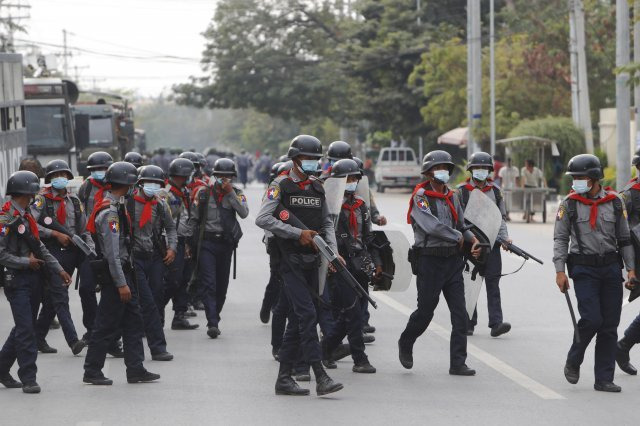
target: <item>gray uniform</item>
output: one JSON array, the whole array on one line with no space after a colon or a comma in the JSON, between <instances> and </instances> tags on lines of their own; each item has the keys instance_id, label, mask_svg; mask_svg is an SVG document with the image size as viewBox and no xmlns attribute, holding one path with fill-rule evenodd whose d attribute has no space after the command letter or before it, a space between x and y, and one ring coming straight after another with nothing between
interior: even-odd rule
<instances>
[{"instance_id":1,"label":"gray uniform","mask_svg":"<svg viewBox=\"0 0 640 426\"><path fill-rule=\"evenodd\" d=\"M564 272L568 257L568 253L588 255L601 255L618 251L618 241L630 241L629 225L626 219L627 213L623 202L622 204L623 214L616 218L614 207L614 201L598 205L598 215L595 229L591 229L590 220L591 207L580 202L576 202L577 226L583 246L585 252L581 253L575 233L569 217L569 211L568 198L565 198L560 204L557 215L554 232L554 251L553 262L555 266L556 272ZM633 247L629 244L620 249L627 270L633 270L635 267ZM594 199L602 198L608 194L603 188Z\"/></svg>"},{"instance_id":2,"label":"gray uniform","mask_svg":"<svg viewBox=\"0 0 640 426\"><path fill-rule=\"evenodd\" d=\"M209 197L209 202L207 208L207 220L205 226L205 232L218 233L223 233L223 229L222 216L219 211L219 207L228 209L232 209L243 219L248 216L249 210L246 198L243 194L242 190L234 187L234 190L226 194L222 197L221 206L218 205L218 201L215 194L211 193ZM186 233L190 236L194 235L195 230L199 222L200 210L198 206L200 192L211 186L200 186L197 190L194 196L194 202L191 217L188 222ZM216 182L213 187L217 193L222 193L221 189Z\"/></svg>"},{"instance_id":3,"label":"gray uniform","mask_svg":"<svg viewBox=\"0 0 640 426\"><path fill-rule=\"evenodd\" d=\"M161 197L154 197L158 204L152 206L152 216L141 229L139 225L140 220L145 204L141 202L134 200L134 214L131 215L134 239L134 250L146 253L154 252L153 236L155 230L156 235L162 235L164 230L166 236L167 248L176 252L177 240L177 234L169 206ZM147 199L142 190L137 189L135 195Z\"/></svg>"},{"instance_id":4,"label":"gray uniform","mask_svg":"<svg viewBox=\"0 0 640 426\"><path fill-rule=\"evenodd\" d=\"M280 238L286 239L299 240L302 230L281 221L273 216L276 209L281 202L280 193L281 195L280 184L284 179L291 179L295 182L299 182L303 180L295 174L294 170L288 175L284 175L276 177L269 187L268 194L264 199L260 210L256 218L256 225ZM338 252L333 221L330 216L325 202L323 206L322 215L324 219L320 233L324 234L324 239L334 252Z\"/></svg>"},{"instance_id":5,"label":"gray uniform","mask_svg":"<svg viewBox=\"0 0 640 426\"><path fill-rule=\"evenodd\" d=\"M420 247L455 247L463 236L465 241L470 242L474 237L472 233L468 230L463 233L457 229L463 229L464 225L463 212L461 204L455 195L451 199L454 204L458 217L458 222L454 223L452 214L448 204L445 199L431 198L431 201L435 202L438 216L434 216L429 205L429 201L424 193L426 189L420 188L413 198L413 208L411 214L413 221L413 226L415 242L415 246Z\"/></svg>"},{"instance_id":6,"label":"gray uniform","mask_svg":"<svg viewBox=\"0 0 640 426\"><path fill-rule=\"evenodd\" d=\"M637 178L636 178L626 186L620 194L625 204L627 210L628 216L628 220L630 228L633 228L640 223L640 206L638 194L640 194L640 191L635 190L630 188L639 182ZM635 204L633 199L636 198L635 202ZM636 196L634 196L634 192Z\"/></svg>"},{"instance_id":7,"label":"gray uniform","mask_svg":"<svg viewBox=\"0 0 640 426\"><path fill-rule=\"evenodd\" d=\"M24 217L27 212L19 206L15 202L11 201L11 207L9 211L0 213L0 264L8 268L23 270L29 268L29 256L32 252L24 242L19 242L19 238L12 237L10 233L14 231L4 226L14 220L14 211L18 212L20 216ZM60 273L63 269L57 260L49 252L40 240L39 244L42 254L42 258L45 262L46 266L56 273ZM24 226L28 228L28 222L24 218ZM25 232L30 232L26 229Z\"/></svg>"},{"instance_id":8,"label":"gray uniform","mask_svg":"<svg viewBox=\"0 0 640 426\"><path fill-rule=\"evenodd\" d=\"M78 190L78 197L82 202L86 217L90 216L94 206L95 202L95 196L99 189L99 188L91 183L92 178L87 178L82 184ZM107 184L95 181L99 184ZM86 189L90 186L90 190ZM106 188L104 192L106 194Z\"/></svg>"},{"instance_id":9,"label":"gray uniform","mask_svg":"<svg viewBox=\"0 0 640 426\"><path fill-rule=\"evenodd\" d=\"M190 213L191 202L189 198L189 192L185 191L186 206L183 198L174 193L171 189L172 185L169 184L160 192L159 197L163 199L168 204L174 224L176 228L178 237L187 237L187 226ZM178 188L174 186L174 188Z\"/></svg>"},{"instance_id":10,"label":"gray uniform","mask_svg":"<svg viewBox=\"0 0 640 426\"><path fill-rule=\"evenodd\" d=\"M117 287L123 287L128 285L121 264L130 262L131 258L127 244L128 237L125 233L126 228L125 224L120 223L120 219L118 213L118 209L121 205L121 201L116 199L110 192L105 192L104 199L110 201L111 205L97 214L95 221L96 233L94 236L104 256L107 260L112 278Z\"/></svg>"},{"instance_id":11,"label":"gray uniform","mask_svg":"<svg viewBox=\"0 0 640 426\"><path fill-rule=\"evenodd\" d=\"M492 200L498 207L502 216L502 220L498 234L498 238L504 241L508 240L509 236L505 219L506 215L506 209L504 199L504 197L501 198L500 203L496 203L496 195L493 189L484 192L484 194ZM463 198L461 188L468 183L474 187L477 187L476 182L472 179L468 182L466 182L458 186L459 190L457 192L455 196L458 200L463 209L466 209L466 205ZM498 189L502 195L501 189L497 185L492 185Z\"/></svg>"},{"instance_id":12,"label":"gray uniform","mask_svg":"<svg viewBox=\"0 0 640 426\"><path fill-rule=\"evenodd\" d=\"M66 220L63 225L72 235L76 233L76 228L83 230L80 235L91 249L95 251L95 244L89 233L86 229L87 217L83 214L76 218L74 204L71 198L75 198L80 201L78 197L66 191L64 198L66 213ZM31 209L36 220L39 221L42 215L47 216L46 207L47 200L43 194L38 194L36 197ZM45 226L38 224L40 236L45 239L52 238L53 231ZM57 213L61 201L53 200L49 200L53 205L54 214ZM51 192L55 197L59 197L61 193L52 188ZM80 206L81 212L84 212L81 201ZM52 219L58 219L55 215Z\"/></svg>"}]
</instances>

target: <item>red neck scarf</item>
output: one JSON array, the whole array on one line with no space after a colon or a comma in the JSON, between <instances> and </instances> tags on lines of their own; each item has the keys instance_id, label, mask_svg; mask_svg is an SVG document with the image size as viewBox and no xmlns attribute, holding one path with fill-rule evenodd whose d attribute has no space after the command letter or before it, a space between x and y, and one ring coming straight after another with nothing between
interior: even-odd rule
<instances>
[{"instance_id":1,"label":"red neck scarf","mask_svg":"<svg viewBox=\"0 0 640 426\"><path fill-rule=\"evenodd\" d=\"M341 208L349 211L349 226L351 229L354 238L358 238L358 231L357 216L355 212L356 209L363 205L363 200L359 199L356 199L355 203L351 205L347 203L344 203Z\"/></svg>"},{"instance_id":2,"label":"red neck scarf","mask_svg":"<svg viewBox=\"0 0 640 426\"><path fill-rule=\"evenodd\" d=\"M95 206L102 203L104 196L104 191L109 189L110 185L106 184L102 184L98 181L93 178L89 178L89 182L94 186L98 188L98 190L94 196L94 206Z\"/></svg>"},{"instance_id":3,"label":"red neck scarf","mask_svg":"<svg viewBox=\"0 0 640 426\"><path fill-rule=\"evenodd\" d=\"M617 198L616 194L611 188L607 187L608 188L604 188L607 193L604 197L596 200L590 199L583 196L574 192L569 194L569 198L590 206L590 224L592 229L596 228L598 208L599 205L609 202Z\"/></svg>"},{"instance_id":4,"label":"red neck scarf","mask_svg":"<svg viewBox=\"0 0 640 426\"><path fill-rule=\"evenodd\" d=\"M294 169L290 169L281 173L281 175L287 175L292 181L294 183L302 190L304 190L306 186L312 183L311 179L310 179L307 174L307 179L297 182L292 178L291 171Z\"/></svg>"},{"instance_id":5,"label":"red neck scarf","mask_svg":"<svg viewBox=\"0 0 640 426\"><path fill-rule=\"evenodd\" d=\"M58 222L64 225L66 222L66 197L53 195L52 189L50 188L42 194L45 196L45 197L53 201L58 201L59 205L56 214Z\"/></svg>"},{"instance_id":6,"label":"red neck scarf","mask_svg":"<svg viewBox=\"0 0 640 426\"><path fill-rule=\"evenodd\" d=\"M634 178L629 181L629 183L633 183L635 184L631 186L630 189L639 190L640 190L640 180L637 179L639 178Z\"/></svg>"},{"instance_id":7,"label":"red neck scarf","mask_svg":"<svg viewBox=\"0 0 640 426\"><path fill-rule=\"evenodd\" d=\"M38 240L40 240L38 227L35 218L29 213L26 208L24 216L28 220L30 230L33 236ZM7 201L2 208L2 213L6 213L10 210L12 205L11 201ZM13 215L15 217L20 216L18 209L15 209Z\"/></svg>"},{"instance_id":8,"label":"red neck scarf","mask_svg":"<svg viewBox=\"0 0 640 426\"><path fill-rule=\"evenodd\" d=\"M173 185L170 186L170 191L180 199L181 199L187 209L188 209L189 205L188 204L188 198L183 191L179 189Z\"/></svg>"},{"instance_id":9,"label":"red neck scarf","mask_svg":"<svg viewBox=\"0 0 640 426\"><path fill-rule=\"evenodd\" d=\"M153 206L157 205L158 201L154 198L149 200L139 195L135 195L134 198L135 201L144 204L143 210L139 222L139 228L143 228L145 224L151 220L152 216L152 210Z\"/></svg>"},{"instance_id":10,"label":"red neck scarf","mask_svg":"<svg viewBox=\"0 0 640 426\"><path fill-rule=\"evenodd\" d=\"M488 179L487 179L486 183L487 182L485 186L481 188L479 186L475 186L471 184L471 178L467 178L465 186L464 184L464 188L471 192L475 189L478 189L485 193L489 191L493 188L492 180Z\"/></svg>"},{"instance_id":11,"label":"red neck scarf","mask_svg":"<svg viewBox=\"0 0 640 426\"><path fill-rule=\"evenodd\" d=\"M197 178L195 178L192 182L187 185L187 187L191 192L191 200L193 201L195 198L197 191L198 188L202 186L206 186L205 182Z\"/></svg>"},{"instance_id":12,"label":"red neck scarf","mask_svg":"<svg viewBox=\"0 0 640 426\"><path fill-rule=\"evenodd\" d=\"M110 201L103 199L100 203L95 205L87 222L86 229L92 234L96 234L95 221L96 217L99 212L110 206Z\"/></svg>"}]
</instances>

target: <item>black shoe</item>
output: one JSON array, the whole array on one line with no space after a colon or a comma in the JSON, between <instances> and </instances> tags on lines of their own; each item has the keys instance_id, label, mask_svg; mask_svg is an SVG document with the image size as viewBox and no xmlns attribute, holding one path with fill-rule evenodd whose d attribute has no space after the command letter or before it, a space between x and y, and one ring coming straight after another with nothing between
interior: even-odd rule
<instances>
[{"instance_id":1,"label":"black shoe","mask_svg":"<svg viewBox=\"0 0 640 426\"><path fill-rule=\"evenodd\" d=\"M275 386L275 391L276 395L306 396L310 394L309 389L300 388L298 384L288 374L284 372L280 372L277 379Z\"/></svg>"},{"instance_id":2,"label":"black shoe","mask_svg":"<svg viewBox=\"0 0 640 426\"><path fill-rule=\"evenodd\" d=\"M148 371L144 371L143 375L127 377L127 382L131 384L138 383L145 383L154 381L160 379L160 375L158 374L152 373Z\"/></svg>"},{"instance_id":3,"label":"black shoe","mask_svg":"<svg viewBox=\"0 0 640 426\"><path fill-rule=\"evenodd\" d=\"M476 373L476 371L468 367L467 365L463 364L463 365L455 367L450 367L449 372L450 375L465 376L474 376Z\"/></svg>"},{"instance_id":4,"label":"black shoe","mask_svg":"<svg viewBox=\"0 0 640 426\"><path fill-rule=\"evenodd\" d=\"M572 384L577 384L579 380L580 376L580 366L576 367L568 362L565 365L564 370L564 374L567 381Z\"/></svg>"},{"instance_id":5,"label":"black shoe","mask_svg":"<svg viewBox=\"0 0 640 426\"><path fill-rule=\"evenodd\" d=\"M332 352L331 357L331 359L337 361L342 359L350 355L351 355L351 351L350 346L349 344L341 344L336 347L336 349Z\"/></svg>"},{"instance_id":6,"label":"black shoe","mask_svg":"<svg viewBox=\"0 0 640 426\"><path fill-rule=\"evenodd\" d=\"M630 375L637 375L637 371L635 367L630 363L630 359L629 352L633 344L631 344L624 338L617 343L616 361L620 369L626 373Z\"/></svg>"},{"instance_id":7,"label":"black shoe","mask_svg":"<svg viewBox=\"0 0 640 426\"><path fill-rule=\"evenodd\" d=\"M118 346L111 349L107 352L110 355L114 358L124 358L124 353L122 348Z\"/></svg>"},{"instance_id":8,"label":"black shoe","mask_svg":"<svg viewBox=\"0 0 640 426\"><path fill-rule=\"evenodd\" d=\"M474 334L474 327L471 327L466 330L466 335L469 336L473 336Z\"/></svg>"},{"instance_id":9,"label":"black shoe","mask_svg":"<svg viewBox=\"0 0 640 426\"><path fill-rule=\"evenodd\" d=\"M491 333L490 333L492 337L497 337L504 334L508 333L510 331L511 327L510 323L506 322L501 322L503 323L498 324L491 328Z\"/></svg>"},{"instance_id":10,"label":"black shoe","mask_svg":"<svg viewBox=\"0 0 640 426\"><path fill-rule=\"evenodd\" d=\"M22 389L23 393L32 394L37 394L41 392L41 389L39 385L34 381L34 382L27 383L22 385Z\"/></svg>"},{"instance_id":11,"label":"black shoe","mask_svg":"<svg viewBox=\"0 0 640 426\"><path fill-rule=\"evenodd\" d=\"M216 339L221 333L219 329L217 327L213 326L211 327L209 327L207 331L207 335L212 339Z\"/></svg>"},{"instance_id":12,"label":"black shoe","mask_svg":"<svg viewBox=\"0 0 640 426\"><path fill-rule=\"evenodd\" d=\"M279 349L277 348L272 348L272 354L273 358L277 361L279 361Z\"/></svg>"},{"instance_id":13,"label":"black shoe","mask_svg":"<svg viewBox=\"0 0 640 426\"><path fill-rule=\"evenodd\" d=\"M73 355L77 355L81 353L84 348L86 347L86 343L82 340L78 340L71 345L70 345Z\"/></svg>"},{"instance_id":14,"label":"black shoe","mask_svg":"<svg viewBox=\"0 0 640 426\"><path fill-rule=\"evenodd\" d=\"M375 342L375 336L369 334L363 333L363 340L365 344L367 344Z\"/></svg>"},{"instance_id":15,"label":"black shoe","mask_svg":"<svg viewBox=\"0 0 640 426\"><path fill-rule=\"evenodd\" d=\"M399 354L399 359L402 366L407 369L411 369L413 366L413 360L412 351L403 349L403 348L401 344L399 340L398 342Z\"/></svg>"},{"instance_id":16,"label":"black shoe","mask_svg":"<svg viewBox=\"0 0 640 426\"><path fill-rule=\"evenodd\" d=\"M263 304L261 308L259 316L261 321L263 324L267 324L269 322L271 311L269 306L267 306L263 301Z\"/></svg>"},{"instance_id":17,"label":"black shoe","mask_svg":"<svg viewBox=\"0 0 640 426\"><path fill-rule=\"evenodd\" d=\"M195 311L192 306L189 306L187 311L183 313L185 317L197 317L197 313Z\"/></svg>"},{"instance_id":18,"label":"black shoe","mask_svg":"<svg viewBox=\"0 0 640 426\"><path fill-rule=\"evenodd\" d=\"M368 324L365 324L363 327L363 332L366 333L375 333L376 329L375 327Z\"/></svg>"},{"instance_id":19,"label":"black shoe","mask_svg":"<svg viewBox=\"0 0 640 426\"><path fill-rule=\"evenodd\" d=\"M310 372L301 372L295 374L294 378L296 382L309 382L311 381L311 377Z\"/></svg>"},{"instance_id":20,"label":"black shoe","mask_svg":"<svg viewBox=\"0 0 640 426\"><path fill-rule=\"evenodd\" d=\"M204 304L200 301L196 301L193 306L194 310L199 311L204 311L205 309Z\"/></svg>"},{"instance_id":21,"label":"black shoe","mask_svg":"<svg viewBox=\"0 0 640 426\"><path fill-rule=\"evenodd\" d=\"M51 323L49 327L49 329L54 330L60 329L61 328L60 324L58 320L54 318Z\"/></svg>"},{"instance_id":22,"label":"black shoe","mask_svg":"<svg viewBox=\"0 0 640 426\"><path fill-rule=\"evenodd\" d=\"M14 379L10 374L9 372L1 377L0 378L0 382L4 387L9 388L20 388L22 387L22 383Z\"/></svg>"},{"instance_id":23,"label":"black shoe","mask_svg":"<svg viewBox=\"0 0 640 426\"><path fill-rule=\"evenodd\" d=\"M173 360L174 356L171 353L167 352L161 352L163 353L152 354L152 360L157 361L169 361Z\"/></svg>"},{"instance_id":24,"label":"black shoe","mask_svg":"<svg viewBox=\"0 0 640 426\"><path fill-rule=\"evenodd\" d=\"M335 361L332 359L325 359L327 360L322 360L322 362L323 366L327 369L337 369L337 365Z\"/></svg>"},{"instance_id":25,"label":"black shoe","mask_svg":"<svg viewBox=\"0 0 640 426\"><path fill-rule=\"evenodd\" d=\"M316 374L316 393L320 396L325 395L336 392L341 390L345 387L340 383L334 382L322 369L322 374ZM314 372L317 370L314 368Z\"/></svg>"},{"instance_id":26,"label":"black shoe","mask_svg":"<svg viewBox=\"0 0 640 426\"><path fill-rule=\"evenodd\" d=\"M47 340L43 340L39 342L38 343L38 351L44 354L50 354L57 353L57 349L50 347L46 341Z\"/></svg>"},{"instance_id":27,"label":"black shoe","mask_svg":"<svg viewBox=\"0 0 640 426\"><path fill-rule=\"evenodd\" d=\"M85 375L83 378L83 382L89 384L103 386L109 386L113 384L112 380L107 378L103 375L102 375L98 377L90 377Z\"/></svg>"},{"instance_id":28,"label":"black shoe","mask_svg":"<svg viewBox=\"0 0 640 426\"><path fill-rule=\"evenodd\" d=\"M371 365L368 361L362 363L356 364L352 367L352 371L356 373L362 373L369 374L376 373L376 368Z\"/></svg>"},{"instance_id":29,"label":"black shoe","mask_svg":"<svg viewBox=\"0 0 640 426\"><path fill-rule=\"evenodd\" d=\"M173 330L193 330L198 328L200 324L191 324L187 319L184 313L180 314L176 313L172 321L171 328Z\"/></svg>"},{"instance_id":30,"label":"black shoe","mask_svg":"<svg viewBox=\"0 0 640 426\"><path fill-rule=\"evenodd\" d=\"M621 387L617 385L612 382L604 382L596 381L594 385L594 389L598 391L617 393L622 391Z\"/></svg>"}]
</instances>

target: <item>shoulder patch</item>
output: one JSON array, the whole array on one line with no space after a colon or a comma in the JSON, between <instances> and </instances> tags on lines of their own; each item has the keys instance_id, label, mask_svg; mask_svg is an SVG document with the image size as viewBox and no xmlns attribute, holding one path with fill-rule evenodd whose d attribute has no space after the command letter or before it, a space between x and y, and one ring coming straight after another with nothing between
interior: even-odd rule
<instances>
[{"instance_id":1,"label":"shoulder patch","mask_svg":"<svg viewBox=\"0 0 640 426\"><path fill-rule=\"evenodd\" d=\"M43 207L44 203L44 196L40 194L37 194L35 198L33 203L33 207L37 209L41 209Z\"/></svg>"},{"instance_id":2,"label":"shoulder patch","mask_svg":"<svg viewBox=\"0 0 640 426\"><path fill-rule=\"evenodd\" d=\"M246 204L247 200L245 195L243 194L238 194L237 197L238 201L239 201L244 204Z\"/></svg>"},{"instance_id":3,"label":"shoulder patch","mask_svg":"<svg viewBox=\"0 0 640 426\"><path fill-rule=\"evenodd\" d=\"M280 191L279 185L275 184L272 184L267 190L266 195L268 200L274 200L279 199Z\"/></svg>"},{"instance_id":4,"label":"shoulder patch","mask_svg":"<svg viewBox=\"0 0 640 426\"><path fill-rule=\"evenodd\" d=\"M0 237L6 237L9 233L10 229L9 226L3 223L0 223Z\"/></svg>"},{"instance_id":5,"label":"shoulder patch","mask_svg":"<svg viewBox=\"0 0 640 426\"><path fill-rule=\"evenodd\" d=\"M108 223L109 229L113 234L117 234L120 230L120 226L118 217L114 217L112 216L108 218Z\"/></svg>"},{"instance_id":6,"label":"shoulder patch","mask_svg":"<svg viewBox=\"0 0 640 426\"><path fill-rule=\"evenodd\" d=\"M558 209L556 218L558 219L556 220L561 220L566 212L566 208L563 203L562 203Z\"/></svg>"},{"instance_id":7,"label":"shoulder patch","mask_svg":"<svg viewBox=\"0 0 640 426\"><path fill-rule=\"evenodd\" d=\"M429 202L426 196L424 195L416 195L415 200L415 202L417 206L420 210L424 212L428 212L429 210Z\"/></svg>"}]
</instances>

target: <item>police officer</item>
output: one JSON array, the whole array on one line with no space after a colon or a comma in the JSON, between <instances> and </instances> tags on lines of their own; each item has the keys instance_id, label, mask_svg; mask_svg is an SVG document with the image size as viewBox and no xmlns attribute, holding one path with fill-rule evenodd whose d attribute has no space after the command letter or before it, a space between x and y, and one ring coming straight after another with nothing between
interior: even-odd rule
<instances>
[{"instance_id":1,"label":"police officer","mask_svg":"<svg viewBox=\"0 0 640 426\"><path fill-rule=\"evenodd\" d=\"M330 177L339 178L347 178L346 187L341 211L338 218L337 235L339 253L346 261L349 272L353 275L363 288L368 288L370 282L375 273L380 274L382 270L381 260L376 251L371 245L373 239L369 209L363 199L355 195L356 188L361 177L361 173L356 162L350 159L342 159L333 164ZM328 281L330 286L331 300L335 312L336 322L330 333L323 338L323 359L330 359L344 337L348 336L350 350L354 363L352 371L358 373L375 373L376 369L371 365L365 352L365 347L363 337L363 318L360 299L357 293L338 279L330 277Z\"/></svg>"},{"instance_id":2,"label":"police officer","mask_svg":"<svg viewBox=\"0 0 640 426\"><path fill-rule=\"evenodd\" d=\"M24 393L40 393L40 387L36 381L36 372L37 346L34 322L41 296L42 276L38 271L45 267L59 276L66 286L71 282L70 276L49 252L40 240L36 219L30 214L29 207L33 198L40 188L39 179L34 173L27 171L19 171L12 174L7 182L6 192L11 198L3 206L0 212L0 261L5 284L4 292L9 302L14 320L14 326L0 352L0 382L7 388L22 388ZM17 358L19 367L18 373L21 383L17 381L8 372Z\"/></svg>"},{"instance_id":3,"label":"police officer","mask_svg":"<svg viewBox=\"0 0 640 426\"><path fill-rule=\"evenodd\" d=\"M164 306L164 284L165 266L170 264L174 261L176 253L177 237L175 226L169 207L163 199L157 196L164 185L165 178L163 170L159 166L150 165L142 167L138 174L138 186L127 204L128 212L133 224L132 231L134 239L133 254L139 301L142 312L147 340L153 360L160 361L169 361L173 359L173 355L167 352L167 344L163 329Z\"/></svg>"},{"instance_id":4,"label":"police officer","mask_svg":"<svg viewBox=\"0 0 640 426\"><path fill-rule=\"evenodd\" d=\"M281 254L280 272L283 280L283 289L292 310L279 353L280 367L275 387L276 394L289 395L309 395L309 390L300 388L290 374L293 365L296 361L298 348L302 347L304 361L312 367L316 380L316 392L322 395L342 390L342 384L334 382L325 371L321 362L322 355L316 329L317 319L312 292L317 292L319 260L314 247L313 236L321 234L336 253L337 249L333 222L329 216L322 186L318 179L311 176L317 169L318 160L322 157L322 145L316 137L301 134L292 140L287 156L292 159L294 165L289 174L279 176L270 184L256 220L256 225L274 234ZM298 229L284 222L286 213L276 218L274 214L280 203L306 225L307 230Z\"/></svg>"},{"instance_id":5,"label":"police officer","mask_svg":"<svg viewBox=\"0 0 640 426\"><path fill-rule=\"evenodd\" d=\"M170 163L169 170L169 179L168 184L160 195L168 205L177 231L176 259L168 267L168 272L165 279L165 292L164 303L161 308L162 313L169 301L173 301L174 316L171 325L172 330L190 330L198 328L199 324L190 324L186 316L188 309L188 301L186 287L191 276L184 271L191 272L186 267L188 259L185 249L187 234L187 226L191 213L191 201L189 192L186 186L191 179L195 169L193 163L185 158L177 158Z\"/></svg>"},{"instance_id":6,"label":"police officer","mask_svg":"<svg viewBox=\"0 0 640 426\"><path fill-rule=\"evenodd\" d=\"M32 207L33 215L39 223L38 227L41 238L49 251L58 261L69 275L85 261L85 255L72 241L72 235L79 235L90 249L94 251L94 243L90 235L86 230L86 218L83 211L81 202L77 196L70 193L67 189L68 183L74 176L65 160L53 160L45 166L45 184L49 185L41 193L36 196ZM52 276L48 283L42 308L36 323L36 331L39 351L45 353L53 353L58 352L47 344L45 339L53 320L57 314L66 341L75 356L79 354L86 345L84 341L78 339L77 333L70 313L68 287L56 276Z\"/></svg>"},{"instance_id":7,"label":"police officer","mask_svg":"<svg viewBox=\"0 0 640 426\"><path fill-rule=\"evenodd\" d=\"M427 180L416 186L411 198L407 221L413 228L415 241L412 251L412 267L417 276L418 306L410 317L407 325L398 342L400 363L407 369L411 369L413 365L412 349L417 338L424 333L431 321L441 293L445 296L451 315L452 329L450 344L450 364L449 375L473 376L476 371L466 366L467 328L467 315L465 307L463 275L464 262L461 249L465 242L472 244L472 253L475 257L479 256L478 241L470 231L464 231L463 210L453 190L448 188L447 183L455 166L449 153L437 150L429 153L423 158L422 173Z\"/></svg>"},{"instance_id":8,"label":"police officer","mask_svg":"<svg viewBox=\"0 0 640 426\"><path fill-rule=\"evenodd\" d=\"M194 153L197 159L197 161L200 166L201 175L200 177L203 181L207 181L211 175L212 170L208 161L204 154L199 152L195 152L197 153Z\"/></svg>"},{"instance_id":9,"label":"police officer","mask_svg":"<svg viewBox=\"0 0 640 426\"><path fill-rule=\"evenodd\" d=\"M578 323L579 342L574 341L568 353L564 373L568 383L577 384L580 374L580 369L586 349L593 337L597 335L595 350L595 390L609 392L620 392L621 388L613 383L616 353L617 329L620 319L623 293L622 258L628 272L629 281L635 278L634 253L630 238L625 206L616 193L601 186L600 181L603 177L602 168L598 157L588 154L574 156L569 162L566 174L573 177L572 192L561 202L557 214L554 233L554 263L556 271L556 282L561 292L569 291L570 286L565 270L566 264L569 275L573 280L581 318Z\"/></svg>"},{"instance_id":10,"label":"police officer","mask_svg":"<svg viewBox=\"0 0 640 426\"><path fill-rule=\"evenodd\" d=\"M194 197L194 204L187 233L193 236L193 242L190 248L197 250L199 268L197 272L200 283L200 295L204 304L207 321L207 335L214 340L221 334L219 328L220 314L225 302L228 287L232 256L242 235L237 217L246 218L249 212L246 198L240 189L234 187L231 182L232 178L237 176L234 162L226 158L221 158L215 161L213 172L213 177L208 185L199 187Z\"/></svg>"},{"instance_id":11,"label":"police officer","mask_svg":"<svg viewBox=\"0 0 640 426\"><path fill-rule=\"evenodd\" d=\"M132 164L137 168L142 167L144 163L144 161L143 157L140 153L132 151L126 153L123 159L123 161L128 162Z\"/></svg>"},{"instance_id":12,"label":"police officer","mask_svg":"<svg viewBox=\"0 0 640 426\"><path fill-rule=\"evenodd\" d=\"M342 159L353 159L352 151L350 146L347 142L341 141L335 141L330 144L328 148L326 157L328 161L328 167L322 172L321 178L325 179L331 176L332 166L338 161Z\"/></svg>"},{"instance_id":13,"label":"police officer","mask_svg":"<svg viewBox=\"0 0 640 426\"><path fill-rule=\"evenodd\" d=\"M632 233L640 222L640 151L637 151L632 160L632 164L636 169L637 177L630 181L621 194L625 204L628 214L629 229ZM619 367L628 374L633 375L637 375L637 370L630 362L630 350L635 344L640 342L640 316L639 314L624 332L624 337L618 341L616 359ZM635 247L635 260L637 265L640 254L637 244Z\"/></svg>"},{"instance_id":14,"label":"police officer","mask_svg":"<svg viewBox=\"0 0 640 426\"><path fill-rule=\"evenodd\" d=\"M485 152L477 152L471 155L467 164L467 169L472 176L458 186L458 199L463 209L466 208L471 192L476 189L480 190L496 204L500 210L502 217L498 238L506 244L511 242L507 231L504 198L500 189L489 177L489 173L494 171L492 155ZM510 331L511 325L503 320L499 283L502 272L502 265L500 249L501 244L497 242L487 256L484 268L484 273L487 295L489 321L488 325L491 330L491 337L497 337ZM466 333L471 336L477 323L477 309L475 309Z\"/></svg>"},{"instance_id":15,"label":"police officer","mask_svg":"<svg viewBox=\"0 0 640 426\"><path fill-rule=\"evenodd\" d=\"M136 167L126 162L115 162L108 168L105 179L111 189L105 193L103 201L94 208L88 221L87 228L96 239L98 252L102 257L102 262L96 262L97 267L93 271L98 275L99 270L106 277L101 283L102 291L95 322L85 360L83 382L98 385L111 385L113 381L105 377L102 372L107 352L112 342L112 336L122 331L124 346L124 361L126 366L127 382L132 383L147 382L159 379L159 375L148 372L143 366L144 352L142 340L144 328L132 263L133 247L131 231L133 225L126 210L125 198L131 196L134 185L138 180Z\"/></svg>"}]
</instances>

